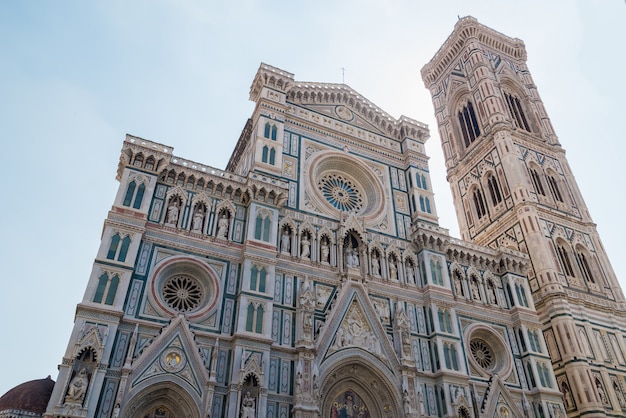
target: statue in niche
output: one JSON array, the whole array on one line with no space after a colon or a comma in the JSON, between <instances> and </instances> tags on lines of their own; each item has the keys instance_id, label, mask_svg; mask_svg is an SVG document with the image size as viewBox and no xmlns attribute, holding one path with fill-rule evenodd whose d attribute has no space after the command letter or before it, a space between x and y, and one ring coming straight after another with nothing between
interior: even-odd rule
<instances>
[{"instance_id":1,"label":"statue in niche","mask_svg":"<svg viewBox=\"0 0 626 418\"><path fill-rule=\"evenodd\" d=\"M204 216L203 212L201 208L197 208L195 212L192 221L192 231L201 231L203 226Z\"/></svg>"},{"instance_id":2,"label":"statue in niche","mask_svg":"<svg viewBox=\"0 0 626 418\"><path fill-rule=\"evenodd\" d=\"M405 267L407 283L416 284L415 279L415 277L413 269L413 265L409 262L407 262Z\"/></svg>"},{"instance_id":3,"label":"statue in niche","mask_svg":"<svg viewBox=\"0 0 626 418\"><path fill-rule=\"evenodd\" d=\"M462 280L460 277L456 277L454 280L455 290L455 294L458 296L462 296L464 295L462 287Z\"/></svg>"},{"instance_id":4,"label":"statue in niche","mask_svg":"<svg viewBox=\"0 0 626 418\"><path fill-rule=\"evenodd\" d=\"M166 224L171 225L177 225L178 220L179 216L179 208L177 204L178 203L176 199L171 199L170 204L167 209Z\"/></svg>"},{"instance_id":5,"label":"statue in niche","mask_svg":"<svg viewBox=\"0 0 626 418\"><path fill-rule=\"evenodd\" d=\"M310 255L310 243L308 239L306 232L302 237L301 246L301 258L305 259L309 259Z\"/></svg>"},{"instance_id":6,"label":"statue in niche","mask_svg":"<svg viewBox=\"0 0 626 418\"><path fill-rule=\"evenodd\" d=\"M355 268L359 266L359 259L357 249L353 248L348 248L347 253L347 257L346 264L347 262L347 267L351 268Z\"/></svg>"},{"instance_id":7,"label":"statue in niche","mask_svg":"<svg viewBox=\"0 0 626 418\"><path fill-rule=\"evenodd\" d=\"M290 251L290 241L291 239L288 228L284 228L281 237L281 252L284 253L288 254Z\"/></svg>"},{"instance_id":8,"label":"statue in niche","mask_svg":"<svg viewBox=\"0 0 626 418\"><path fill-rule=\"evenodd\" d=\"M376 277L380 277L380 265L377 254L376 252L373 252L371 258L371 271L373 276Z\"/></svg>"},{"instance_id":9,"label":"statue in niche","mask_svg":"<svg viewBox=\"0 0 626 418\"><path fill-rule=\"evenodd\" d=\"M389 261L389 272L390 280L395 281L397 282L398 280L397 266L396 265L395 259L391 258Z\"/></svg>"},{"instance_id":10,"label":"statue in niche","mask_svg":"<svg viewBox=\"0 0 626 418\"><path fill-rule=\"evenodd\" d=\"M487 283L488 293L487 291L488 301L491 304L497 304L496 288L495 287L494 283L490 280L488 280Z\"/></svg>"},{"instance_id":11,"label":"statue in niche","mask_svg":"<svg viewBox=\"0 0 626 418\"><path fill-rule=\"evenodd\" d=\"M85 395L88 383L87 372L84 366L74 377L71 381L66 394L65 401L67 403L82 403Z\"/></svg>"},{"instance_id":12,"label":"statue in niche","mask_svg":"<svg viewBox=\"0 0 626 418\"><path fill-rule=\"evenodd\" d=\"M470 281L471 286L471 290L473 299L477 300L481 300L479 288L478 281L474 276Z\"/></svg>"},{"instance_id":13,"label":"statue in niche","mask_svg":"<svg viewBox=\"0 0 626 418\"><path fill-rule=\"evenodd\" d=\"M254 397L253 398L248 390L242 400L241 418L255 418L255 407L256 401Z\"/></svg>"},{"instance_id":14,"label":"statue in niche","mask_svg":"<svg viewBox=\"0 0 626 418\"><path fill-rule=\"evenodd\" d=\"M221 217L218 222L218 226L217 237L220 238L227 238L227 236L229 225L229 220L226 213L223 213Z\"/></svg>"},{"instance_id":15,"label":"statue in niche","mask_svg":"<svg viewBox=\"0 0 626 418\"><path fill-rule=\"evenodd\" d=\"M321 244L320 251L320 261L324 264L328 264L329 262L329 255L330 251L327 239L323 239Z\"/></svg>"}]
</instances>

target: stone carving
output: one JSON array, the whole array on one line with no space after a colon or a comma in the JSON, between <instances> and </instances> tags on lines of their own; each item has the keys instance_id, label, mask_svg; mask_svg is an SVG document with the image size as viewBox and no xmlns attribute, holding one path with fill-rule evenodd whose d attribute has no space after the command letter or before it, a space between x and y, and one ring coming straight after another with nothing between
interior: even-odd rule
<instances>
[{"instance_id":1,"label":"stone carving","mask_svg":"<svg viewBox=\"0 0 626 418\"><path fill-rule=\"evenodd\" d=\"M380 264L378 258L377 253L373 252L371 258L371 274L375 277L380 277Z\"/></svg>"},{"instance_id":2,"label":"stone carving","mask_svg":"<svg viewBox=\"0 0 626 418\"><path fill-rule=\"evenodd\" d=\"M328 243L326 239L323 239L320 248L320 261L324 264L329 264L329 255L330 251Z\"/></svg>"},{"instance_id":3,"label":"stone carving","mask_svg":"<svg viewBox=\"0 0 626 418\"><path fill-rule=\"evenodd\" d=\"M346 263L347 267L352 268L360 267L359 266L359 262L358 249L356 248L351 248L351 247L347 249L346 256Z\"/></svg>"},{"instance_id":4,"label":"stone carving","mask_svg":"<svg viewBox=\"0 0 626 418\"><path fill-rule=\"evenodd\" d=\"M256 416L255 409L256 401L254 397L253 398L248 390L242 400L242 405L240 418L255 418Z\"/></svg>"},{"instance_id":5,"label":"stone carving","mask_svg":"<svg viewBox=\"0 0 626 418\"><path fill-rule=\"evenodd\" d=\"M374 334L365 318L365 317L359 305L353 304L346 316L346 318L338 329L331 349L336 350L350 346L358 346L378 356L383 357L379 340Z\"/></svg>"},{"instance_id":6,"label":"stone carving","mask_svg":"<svg viewBox=\"0 0 626 418\"><path fill-rule=\"evenodd\" d=\"M301 258L305 259L309 259L310 255L310 243L305 233L302 238L301 245Z\"/></svg>"},{"instance_id":7,"label":"stone carving","mask_svg":"<svg viewBox=\"0 0 626 418\"><path fill-rule=\"evenodd\" d=\"M281 238L281 252L284 253L288 254L290 251L290 237L289 232L287 228L285 228L282 233Z\"/></svg>"},{"instance_id":8,"label":"stone carving","mask_svg":"<svg viewBox=\"0 0 626 418\"><path fill-rule=\"evenodd\" d=\"M413 265L409 262L407 262L405 267L406 271L406 282L410 284L416 284L415 278L414 269Z\"/></svg>"},{"instance_id":9,"label":"stone carving","mask_svg":"<svg viewBox=\"0 0 626 418\"><path fill-rule=\"evenodd\" d=\"M395 258L394 260L393 258L389 260L389 277L391 281L393 281L397 282L398 280L397 266L396 265Z\"/></svg>"},{"instance_id":10,"label":"stone carving","mask_svg":"<svg viewBox=\"0 0 626 418\"><path fill-rule=\"evenodd\" d=\"M223 213L221 218L220 218L218 222L218 226L217 237L220 238L226 239L227 237L229 225L229 220L226 213Z\"/></svg>"},{"instance_id":11,"label":"stone carving","mask_svg":"<svg viewBox=\"0 0 626 418\"><path fill-rule=\"evenodd\" d=\"M192 224L192 231L196 232L200 232L202 230L204 218L204 215L201 209L198 208L195 213L193 217Z\"/></svg>"},{"instance_id":12,"label":"stone carving","mask_svg":"<svg viewBox=\"0 0 626 418\"><path fill-rule=\"evenodd\" d=\"M178 207L176 199L172 199L167 209L166 222L167 225L171 225L176 226L178 221L179 213L179 207Z\"/></svg>"},{"instance_id":13,"label":"stone carving","mask_svg":"<svg viewBox=\"0 0 626 418\"><path fill-rule=\"evenodd\" d=\"M67 403L77 403L82 404L86 391L88 383L87 372L84 366L74 377L71 381L66 394L65 401Z\"/></svg>"}]
</instances>

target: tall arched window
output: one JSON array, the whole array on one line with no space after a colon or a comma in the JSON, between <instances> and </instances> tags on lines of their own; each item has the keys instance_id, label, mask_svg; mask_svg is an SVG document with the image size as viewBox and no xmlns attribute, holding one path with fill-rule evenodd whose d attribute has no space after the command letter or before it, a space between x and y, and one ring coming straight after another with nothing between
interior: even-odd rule
<instances>
[{"instance_id":1,"label":"tall arched window","mask_svg":"<svg viewBox=\"0 0 626 418\"><path fill-rule=\"evenodd\" d=\"M431 213L430 201L429 201L428 197L426 197L424 198L426 211L428 213Z\"/></svg>"},{"instance_id":2,"label":"tall arched window","mask_svg":"<svg viewBox=\"0 0 626 418\"><path fill-rule=\"evenodd\" d=\"M121 239L121 238L118 232L112 237L108 253L107 254L107 259L114 260L117 253L118 246Z\"/></svg>"},{"instance_id":3,"label":"tall arched window","mask_svg":"<svg viewBox=\"0 0 626 418\"><path fill-rule=\"evenodd\" d=\"M268 161L269 148L268 146L264 146L262 149L262 159L261 159L263 163L267 163Z\"/></svg>"},{"instance_id":4,"label":"tall arched window","mask_svg":"<svg viewBox=\"0 0 626 418\"><path fill-rule=\"evenodd\" d=\"M563 202L563 198L557 181L554 176L553 176L549 174L546 177L549 188L555 200L559 202Z\"/></svg>"},{"instance_id":5,"label":"tall arched window","mask_svg":"<svg viewBox=\"0 0 626 418\"><path fill-rule=\"evenodd\" d=\"M257 266L253 266L251 270L250 286L250 290L261 292L265 292L266 286L266 279L267 273L265 268L257 268Z\"/></svg>"},{"instance_id":6,"label":"tall arched window","mask_svg":"<svg viewBox=\"0 0 626 418\"><path fill-rule=\"evenodd\" d=\"M574 271L571 263L568 250L561 244L557 244L557 254L565 275L569 277L575 277Z\"/></svg>"},{"instance_id":7,"label":"tall arched window","mask_svg":"<svg viewBox=\"0 0 626 418\"><path fill-rule=\"evenodd\" d=\"M478 188L475 188L472 194L477 217L480 219L484 216L486 215L486 208L483 196L481 192Z\"/></svg>"},{"instance_id":8,"label":"tall arched window","mask_svg":"<svg viewBox=\"0 0 626 418\"><path fill-rule=\"evenodd\" d=\"M271 132L271 139L275 141L277 138L277 127L276 125L272 125Z\"/></svg>"},{"instance_id":9,"label":"tall arched window","mask_svg":"<svg viewBox=\"0 0 626 418\"><path fill-rule=\"evenodd\" d=\"M270 233L271 227L271 220L268 214L263 211L258 214L256 218L255 227L255 231L254 235L255 239L264 241L269 242Z\"/></svg>"},{"instance_id":10,"label":"tall arched window","mask_svg":"<svg viewBox=\"0 0 626 418\"><path fill-rule=\"evenodd\" d=\"M510 116L513 121L515 126L530 132L530 128L528 123L519 98L509 93L505 92L504 94Z\"/></svg>"},{"instance_id":11,"label":"tall arched window","mask_svg":"<svg viewBox=\"0 0 626 418\"><path fill-rule=\"evenodd\" d=\"M270 149L269 160L269 164L271 165L275 165L276 150L273 148Z\"/></svg>"},{"instance_id":12,"label":"tall arched window","mask_svg":"<svg viewBox=\"0 0 626 418\"><path fill-rule=\"evenodd\" d=\"M123 206L129 206L131 205L132 197L133 197L136 186L136 182L135 181L131 181L128 185L125 197L123 201Z\"/></svg>"},{"instance_id":13,"label":"tall arched window","mask_svg":"<svg viewBox=\"0 0 626 418\"><path fill-rule=\"evenodd\" d=\"M111 277L106 273L103 273L99 278L98 285L94 297L93 301L97 303L102 303L103 299L105 304L109 305L113 305L115 297L119 283L119 278L116 274Z\"/></svg>"},{"instance_id":14,"label":"tall arched window","mask_svg":"<svg viewBox=\"0 0 626 418\"><path fill-rule=\"evenodd\" d=\"M266 138L270 138L270 134L271 126L269 122L266 122L264 128L264 137Z\"/></svg>"},{"instance_id":15,"label":"tall arched window","mask_svg":"<svg viewBox=\"0 0 626 418\"><path fill-rule=\"evenodd\" d=\"M263 332L263 323L264 309L262 304L255 305L254 303L250 302L247 308L246 323L246 331L250 332L261 333Z\"/></svg>"},{"instance_id":16,"label":"tall arched window","mask_svg":"<svg viewBox=\"0 0 626 418\"><path fill-rule=\"evenodd\" d=\"M423 212L427 211L426 210L425 205L425 201L423 196L421 196L419 197L420 205L420 210Z\"/></svg>"},{"instance_id":17,"label":"tall arched window","mask_svg":"<svg viewBox=\"0 0 626 418\"><path fill-rule=\"evenodd\" d=\"M487 182L489 190L493 205L494 206L502 202L502 197L498 183L494 175L489 173L487 177Z\"/></svg>"},{"instance_id":18,"label":"tall arched window","mask_svg":"<svg viewBox=\"0 0 626 418\"><path fill-rule=\"evenodd\" d=\"M591 268L584 250L577 248L577 257L583 276L586 281L594 283L596 282Z\"/></svg>"},{"instance_id":19,"label":"tall arched window","mask_svg":"<svg viewBox=\"0 0 626 418\"><path fill-rule=\"evenodd\" d=\"M472 102L468 101L466 105L458 112L458 119L465 146L468 147L479 137L481 133L473 107Z\"/></svg>"},{"instance_id":20,"label":"tall arched window","mask_svg":"<svg viewBox=\"0 0 626 418\"><path fill-rule=\"evenodd\" d=\"M535 188L536 192L541 195L546 196L545 190L542 183L541 179L537 171L533 168L529 168L530 172L531 179Z\"/></svg>"}]
</instances>

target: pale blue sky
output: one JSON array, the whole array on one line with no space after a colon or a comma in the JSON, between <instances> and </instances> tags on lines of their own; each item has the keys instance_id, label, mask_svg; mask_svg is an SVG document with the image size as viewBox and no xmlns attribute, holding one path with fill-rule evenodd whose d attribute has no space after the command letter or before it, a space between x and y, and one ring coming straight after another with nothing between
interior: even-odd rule
<instances>
[{"instance_id":1,"label":"pale blue sky","mask_svg":"<svg viewBox=\"0 0 626 418\"><path fill-rule=\"evenodd\" d=\"M403 114L428 124L432 130L428 148L441 225L459 233L445 176L430 97L421 80L419 71L449 35L458 16L471 15L500 32L526 41L529 67L620 279L626 284L626 258L623 254L626 223L623 213L625 173L621 166L624 154L625 82L626 7L623 0L551 1L424 1L420 0L280 2L274 1L183 1L145 0L108 2L9 0L0 1L0 116L3 194L0 216L0 259L4 287L0 295L0 359L0 395L19 383L56 374L71 332L76 303L81 300L100 241L100 233L118 185L115 180L119 151L126 132L175 147L175 155L223 169L253 105L248 100L249 85L261 61L293 73L299 81L342 82L340 67L346 68L345 82L396 118Z\"/></svg>"}]
</instances>

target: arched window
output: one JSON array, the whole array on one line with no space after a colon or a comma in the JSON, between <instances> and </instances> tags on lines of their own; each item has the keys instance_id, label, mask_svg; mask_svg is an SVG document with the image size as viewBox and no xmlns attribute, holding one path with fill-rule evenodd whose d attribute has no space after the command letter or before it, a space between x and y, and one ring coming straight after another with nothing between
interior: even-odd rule
<instances>
[{"instance_id":1,"label":"arched window","mask_svg":"<svg viewBox=\"0 0 626 418\"><path fill-rule=\"evenodd\" d=\"M271 165L275 165L275 162L276 150L273 148L270 149L269 158L269 164Z\"/></svg>"},{"instance_id":2,"label":"arched window","mask_svg":"<svg viewBox=\"0 0 626 418\"><path fill-rule=\"evenodd\" d=\"M133 165L136 167L142 167L144 159L143 155L140 153L136 155Z\"/></svg>"},{"instance_id":3,"label":"arched window","mask_svg":"<svg viewBox=\"0 0 626 418\"><path fill-rule=\"evenodd\" d=\"M519 341L521 348L522 352L523 352L527 351L527 347L522 330L523 329L518 329L518 333Z\"/></svg>"},{"instance_id":4,"label":"arched window","mask_svg":"<svg viewBox=\"0 0 626 418\"><path fill-rule=\"evenodd\" d=\"M257 266L253 266L251 270L250 286L250 290L255 291L261 292L265 292L266 284L266 278L267 274L265 268L258 269Z\"/></svg>"},{"instance_id":5,"label":"arched window","mask_svg":"<svg viewBox=\"0 0 626 418\"><path fill-rule=\"evenodd\" d=\"M268 146L264 146L262 149L262 159L261 159L263 163L267 163L268 161L269 148Z\"/></svg>"},{"instance_id":6,"label":"arched window","mask_svg":"<svg viewBox=\"0 0 626 418\"><path fill-rule=\"evenodd\" d=\"M269 242L270 233L271 227L271 221L269 216L266 212L262 212L257 215L255 225L255 233L254 235L255 239L264 241Z\"/></svg>"},{"instance_id":7,"label":"arched window","mask_svg":"<svg viewBox=\"0 0 626 418\"><path fill-rule=\"evenodd\" d=\"M492 200L493 206L495 206L502 202L502 197L498 183L494 175L490 173L487 177L487 182L490 195Z\"/></svg>"},{"instance_id":8,"label":"arched window","mask_svg":"<svg viewBox=\"0 0 626 418\"><path fill-rule=\"evenodd\" d=\"M137 190L134 201L133 206L134 209L140 209L145 191L145 184L141 183L143 184L140 184Z\"/></svg>"},{"instance_id":9,"label":"arched window","mask_svg":"<svg viewBox=\"0 0 626 418\"><path fill-rule=\"evenodd\" d=\"M481 192L478 188L475 188L472 194L473 196L473 200L476 212L478 219L480 219L484 216L486 215L486 209L484 200L483 196Z\"/></svg>"},{"instance_id":10,"label":"arched window","mask_svg":"<svg viewBox=\"0 0 626 418\"><path fill-rule=\"evenodd\" d=\"M277 138L277 127L276 125L272 125L271 130L271 139L275 141Z\"/></svg>"},{"instance_id":11,"label":"arched window","mask_svg":"<svg viewBox=\"0 0 626 418\"><path fill-rule=\"evenodd\" d=\"M530 362L527 362L526 364L526 368L528 376L528 378L531 388L537 387L536 386L536 382L534 374Z\"/></svg>"},{"instance_id":12,"label":"arched window","mask_svg":"<svg viewBox=\"0 0 626 418\"><path fill-rule=\"evenodd\" d=\"M535 188L536 192L541 195L546 196L545 190L542 183L541 179L536 169L532 168L529 168L530 172L531 179Z\"/></svg>"},{"instance_id":13,"label":"arched window","mask_svg":"<svg viewBox=\"0 0 626 418\"><path fill-rule=\"evenodd\" d=\"M264 128L264 137L266 138L270 138L270 134L271 126L269 122L266 122Z\"/></svg>"},{"instance_id":14,"label":"arched window","mask_svg":"<svg viewBox=\"0 0 626 418\"><path fill-rule=\"evenodd\" d=\"M505 92L504 94L510 116L513 121L515 126L530 132L529 124L528 123L519 98L509 93Z\"/></svg>"},{"instance_id":15,"label":"arched window","mask_svg":"<svg viewBox=\"0 0 626 418\"><path fill-rule=\"evenodd\" d=\"M155 163L155 159L151 156L146 159L146 160L144 168L148 170L153 170L154 168Z\"/></svg>"},{"instance_id":16,"label":"arched window","mask_svg":"<svg viewBox=\"0 0 626 418\"><path fill-rule=\"evenodd\" d=\"M418 172L416 175L416 185L418 188L422 188L421 177L421 176Z\"/></svg>"},{"instance_id":17,"label":"arched window","mask_svg":"<svg viewBox=\"0 0 626 418\"><path fill-rule=\"evenodd\" d=\"M414 212L416 208L415 195L411 195L411 199L412 209Z\"/></svg>"},{"instance_id":18,"label":"arched window","mask_svg":"<svg viewBox=\"0 0 626 418\"><path fill-rule=\"evenodd\" d=\"M429 201L428 197L425 197L424 199L426 211L427 213L431 213L430 201Z\"/></svg>"},{"instance_id":19,"label":"arched window","mask_svg":"<svg viewBox=\"0 0 626 418\"><path fill-rule=\"evenodd\" d=\"M128 185L125 197L123 202L123 206L130 206L132 201L132 198L134 194L136 186L136 182L135 181L131 181Z\"/></svg>"},{"instance_id":20,"label":"arched window","mask_svg":"<svg viewBox=\"0 0 626 418\"><path fill-rule=\"evenodd\" d=\"M131 241L129 236L125 236L122 240L122 244L120 250L118 258L118 261L123 262L127 261L126 260L127 254L130 244Z\"/></svg>"},{"instance_id":21,"label":"arched window","mask_svg":"<svg viewBox=\"0 0 626 418\"><path fill-rule=\"evenodd\" d=\"M537 352L541 352L541 347L539 341L539 335L538 331L534 330L528 330L528 336L530 343L530 344L532 351Z\"/></svg>"},{"instance_id":22,"label":"arched window","mask_svg":"<svg viewBox=\"0 0 626 418\"><path fill-rule=\"evenodd\" d=\"M443 332L452 333L452 327L451 316L449 310L440 308L438 310L438 317L440 326L440 330Z\"/></svg>"},{"instance_id":23,"label":"arched window","mask_svg":"<svg viewBox=\"0 0 626 418\"><path fill-rule=\"evenodd\" d=\"M523 286L517 283L515 283L515 289L518 300L521 305L525 307L529 307L527 298L525 290Z\"/></svg>"},{"instance_id":24,"label":"arched window","mask_svg":"<svg viewBox=\"0 0 626 418\"><path fill-rule=\"evenodd\" d=\"M114 260L117 253L118 248L121 238L118 232L112 237L108 253L107 254L107 259Z\"/></svg>"},{"instance_id":25,"label":"arched window","mask_svg":"<svg viewBox=\"0 0 626 418\"><path fill-rule=\"evenodd\" d=\"M99 278L98 285L93 301L97 303L102 303L103 299L105 304L109 305L113 305L115 297L119 283L119 278L116 274L111 277L106 273L103 273Z\"/></svg>"},{"instance_id":26,"label":"arched window","mask_svg":"<svg viewBox=\"0 0 626 418\"><path fill-rule=\"evenodd\" d=\"M250 302L247 308L246 327L246 331L250 332L261 333L263 332L263 320L264 312L263 305L259 304L255 308L255 304Z\"/></svg>"},{"instance_id":27,"label":"arched window","mask_svg":"<svg viewBox=\"0 0 626 418\"><path fill-rule=\"evenodd\" d=\"M570 260L569 253L565 246L561 244L557 244L557 255L562 266L564 273L569 277L575 277L574 271Z\"/></svg>"},{"instance_id":28,"label":"arched window","mask_svg":"<svg viewBox=\"0 0 626 418\"><path fill-rule=\"evenodd\" d=\"M469 147L476 139L481 134L476 117L473 107L472 102L468 101L466 105L458 112L458 119L465 146Z\"/></svg>"},{"instance_id":29,"label":"arched window","mask_svg":"<svg viewBox=\"0 0 626 418\"><path fill-rule=\"evenodd\" d=\"M425 176L423 175L421 175L421 186L424 190L428 190L428 188Z\"/></svg>"},{"instance_id":30,"label":"arched window","mask_svg":"<svg viewBox=\"0 0 626 418\"><path fill-rule=\"evenodd\" d=\"M555 177L551 175L547 174L547 182L550 190L554 199L559 202L564 202L558 183Z\"/></svg>"},{"instance_id":31,"label":"arched window","mask_svg":"<svg viewBox=\"0 0 626 418\"><path fill-rule=\"evenodd\" d=\"M443 279L442 274L441 263L432 259L430 261L431 273L431 277L433 284L443 286Z\"/></svg>"},{"instance_id":32,"label":"arched window","mask_svg":"<svg viewBox=\"0 0 626 418\"><path fill-rule=\"evenodd\" d=\"M423 212L427 211L426 210L425 205L425 201L423 196L421 196L419 197L420 205L420 210Z\"/></svg>"},{"instance_id":33,"label":"arched window","mask_svg":"<svg viewBox=\"0 0 626 418\"><path fill-rule=\"evenodd\" d=\"M577 251L577 257L583 276L586 281L594 283L596 282L591 268L588 261L585 251L579 248Z\"/></svg>"}]
</instances>

